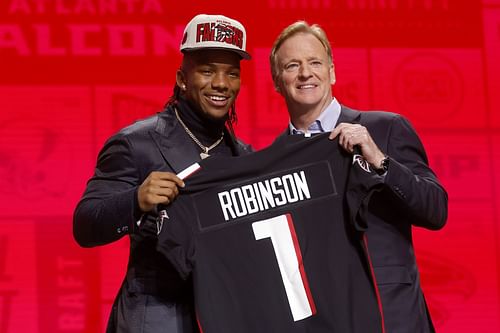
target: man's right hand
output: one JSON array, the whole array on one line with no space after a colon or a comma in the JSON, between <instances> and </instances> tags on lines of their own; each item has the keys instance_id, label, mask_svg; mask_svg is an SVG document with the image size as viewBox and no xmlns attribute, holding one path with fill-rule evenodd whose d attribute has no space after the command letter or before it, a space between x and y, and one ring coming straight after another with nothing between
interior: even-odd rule
<instances>
[{"instance_id":1,"label":"man's right hand","mask_svg":"<svg viewBox=\"0 0 500 333\"><path fill-rule=\"evenodd\" d=\"M138 192L138 203L142 212L149 212L158 204L168 204L173 201L179 192L178 187L184 187L184 182L178 177L174 173L168 172L153 171L149 175L139 187Z\"/></svg>"},{"instance_id":2,"label":"man's right hand","mask_svg":"<svg viewBox=\"0 0 500 333\"><path fill-rule=\"evenodd\" d=\"M386 157L373 140L367 128L359 124L343 123L339 123L331 132L329 139L334 140L338 135L339 139L339 144L347 151L354 154L354 146L360 146L361 154L366 161L376 169L381 169L381 163Z\"/></svg>"}]
</instances>

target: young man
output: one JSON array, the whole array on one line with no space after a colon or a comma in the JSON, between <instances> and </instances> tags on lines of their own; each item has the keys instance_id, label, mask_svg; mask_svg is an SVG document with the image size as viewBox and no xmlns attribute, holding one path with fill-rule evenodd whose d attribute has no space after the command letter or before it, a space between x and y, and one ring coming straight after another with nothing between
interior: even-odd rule
<instances>
[{"instance_id":1,"label":"young man","mask_svg":"<svg viewBox=\"0 0 500 333\"><path fill-rule=\"evenodd\" d=\"M357 146L361 155L384 180L384 189L372 198L367 219L368 227L364 240L373 269L387 333L414 333L433 332L434 330L421 288L412 241L412 225L434 230L442 228L447 220L447 194L429 167L424 147L409 122L400 115L386 112L360 112L341 105L332 95L332 86L335 82L335 76L331 46L323 30L317 25L310 26L306 22L298 21L284 29L274 43L270 57L272 76L276 90L285 98L290 118L289 128L282 135L331 131L330 139L338 137L340 145L352 154Z\"/></svg>"},{"instance_id":2,"label":"young man","mask_svg":"<svg viewBox=\"0 0 500 333\"><path fill-rule=\"evenodd\" d=\"M183 181L174 175L194 163L211 155L241 155L250 151L249 147L235 139L231 124L235 118L235 101L240 89L240 60L251 58L246 51L246 31L238 21L219 15L197 15L186 26L180 49L184 56L181 67L176 74L176 84L173 95L162 112L123 129L108 140L99 155L94 176L89 180L85 192L74 212L74 237L81 246L88 247L103 245L115 241L128 234L130 238L130 254L126 277L114 303L107 332L197 332L192 303L191 283L182 281L170 263L156 251L157 233L157 205L167 205L178 195L178 187L183 185Z\"/></svg>"}]
</instances>

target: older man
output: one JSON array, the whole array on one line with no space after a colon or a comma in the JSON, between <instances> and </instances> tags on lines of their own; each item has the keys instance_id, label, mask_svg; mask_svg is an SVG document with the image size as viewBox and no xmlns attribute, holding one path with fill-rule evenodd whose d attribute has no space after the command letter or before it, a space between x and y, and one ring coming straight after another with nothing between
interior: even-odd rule
<instances>
[{"instance_id":1,"label":"older man","mask_svg":"<svg viewBox=\"0 0 500 333\"><path fill-rule=\"evenodd\" d=\"M385 112L359 112L340 104L332 94L332 86L336 81L331 47L324 31L317 25L310 25L303 21L298 21L285 28L275 41L270 57L272 76L277 92L284 97L290 117L289 126L283 134L331 132L330 138L339 138L339 143L346 150L353 153L358 146L361 155L384 180L384 189L372 198L367 219L368 228L364 238L377 287L379 302L384 318L386 333L423 333L435 331L422 293L412 240L412 226L418 226L433 230L443 228L447 218L447 194L428 165L427 157L422 144L408 120L397 114Z\"/></svg>"}]
</instances>

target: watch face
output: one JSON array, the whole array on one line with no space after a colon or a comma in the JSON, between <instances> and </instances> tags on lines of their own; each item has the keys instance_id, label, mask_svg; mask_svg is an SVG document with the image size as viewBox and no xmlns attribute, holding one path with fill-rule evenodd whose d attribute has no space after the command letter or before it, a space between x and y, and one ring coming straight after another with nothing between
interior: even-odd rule
<instances>
[{"instance_id":1,"label":"watch face","mask_svg":"<svg viewBox=\"0 0 500 333\"><path fill-rule=\"evenodd\" d=\"M388 170L389 163L389 159L390 158L386 157L381 161L380 168L378 169L374 169L375 171L378 175L382 175L386 173Z\"/></svg>"},{"instance_id":2,"label":"watch face","mask_svg":"<svg viewBox=\"0 0 500 333\"><path fill-rule=\"evenodd\" d=\"M389 163L389 159L390 158L386 157L382 160L381 166L383 171L386 172L388 169Z\"/></svg>"}]
</instances>

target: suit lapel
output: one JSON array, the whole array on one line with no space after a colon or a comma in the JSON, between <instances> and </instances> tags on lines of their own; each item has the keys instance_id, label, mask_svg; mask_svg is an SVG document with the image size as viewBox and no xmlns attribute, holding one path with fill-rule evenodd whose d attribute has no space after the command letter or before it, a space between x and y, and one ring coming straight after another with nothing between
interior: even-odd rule
<instances>
[{"instance_id":1,"label":"suit lapel","mask_svg":"<svg viewBox=\"0 0 500 333\"><path fill-rule=\"evenodd\" d=\"M282 133L278 135L272 143L272 145L276 144L277 143L282 143L290 133L288 126Z\"/></svg>"},{"instance_id":2,"label":"suit lapel","mask_svg":"<svg viewBox=\"0 0 500 333\"><path fill-rule=\"evenodd\" d=\"M157 145L164 159L174 172L177 173L183 170L195 162L200 160L199 153L193 145L190 138L176 120L170 109L168 109L158 114L158 121L154 131L150 131L151 136Z\"/></svg>"},{"instance_id":3,"label":"suit lapel","mask_svg":"<svg viewBox=\"0 0 500 333\"><path fill-rule=\"evenodd\" d=\"M341 112L338 120L336 126L340 123L344 122L347 123L359 123L361 114L361 112L351 109L343 105L341 105Z\"/></svg>"}]
</instances>

